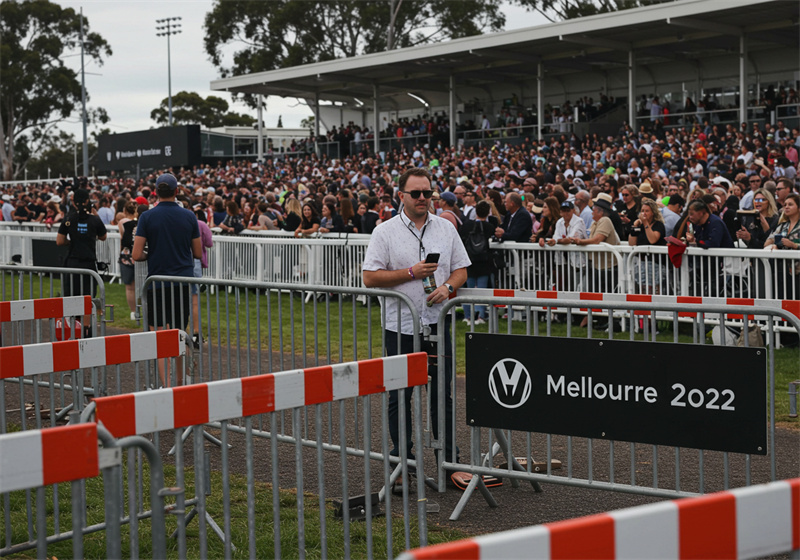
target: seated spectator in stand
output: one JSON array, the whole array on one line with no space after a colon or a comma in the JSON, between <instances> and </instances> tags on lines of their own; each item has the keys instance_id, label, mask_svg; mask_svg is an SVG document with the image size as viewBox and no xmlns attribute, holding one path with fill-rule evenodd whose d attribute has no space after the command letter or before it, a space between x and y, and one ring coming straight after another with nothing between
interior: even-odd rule
<instances>
[{"instance_id":1,"label":"seated spectator in stand","mask_svg":"<svg viewBox=\"0 0 800 560\"><path fill-rule=\"evenodd\" d=\"M778 214L774 199L770 192L763 188L755 191L753 202L755 210L752 214L739 213L741 227L736 233L737 239L742 240L748 248L761 249L778 223Z\"/></svg>"}]
</instances>

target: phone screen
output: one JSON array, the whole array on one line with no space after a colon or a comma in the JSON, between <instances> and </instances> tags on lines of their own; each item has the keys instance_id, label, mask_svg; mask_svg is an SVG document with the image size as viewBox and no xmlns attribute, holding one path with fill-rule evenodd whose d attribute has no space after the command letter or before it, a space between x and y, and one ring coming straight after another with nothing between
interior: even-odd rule
<instances>
[{"instance_id":1,"label":"phone screen","mask_svg":"<svg viewBox=\"0 0 800 560\"><path fill-rule=\"evenodd\" d=\"M439 253L431 253L429 254L428 254L425 260L426 263L438 263L440 255Z\"/></svg>"}]
</instances>

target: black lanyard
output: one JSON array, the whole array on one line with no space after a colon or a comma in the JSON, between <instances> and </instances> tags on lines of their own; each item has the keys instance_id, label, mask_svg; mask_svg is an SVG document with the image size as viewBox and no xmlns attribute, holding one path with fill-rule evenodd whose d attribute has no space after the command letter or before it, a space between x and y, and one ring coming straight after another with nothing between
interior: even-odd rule
<instances>
[{"instance_id":1,"label":"black lanyard","mask_svg":"<svg viewBox=\"0 0 800 560\"><path fill-rule=\"evenodd\" d=\"M401 221L406 227L411 234L419 241L420 260L424 260L426 251L422 240L430 221L429 216L426 220L426 222L421 231L420 235L417 235L415 226L410 219L408 223L404 222L402 218L404 214L402 206L399 213Z\"/></svg>"}]
</instances>

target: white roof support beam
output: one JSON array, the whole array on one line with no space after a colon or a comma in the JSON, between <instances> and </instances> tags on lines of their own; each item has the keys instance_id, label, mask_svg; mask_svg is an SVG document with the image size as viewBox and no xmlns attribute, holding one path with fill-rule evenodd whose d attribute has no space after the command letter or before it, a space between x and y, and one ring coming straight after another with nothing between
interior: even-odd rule
<instances>
[{"instance_id":1,"label":"white roof support beam","mask_svg":"<svg viewBox=\"0 0 800 560\"><path fill-rule=\"evenodd\" d=\"M632 49L628 51L628 121L629 125L633 131L637 131L636 112L636 87L635 56L635 51Z\"/></svg>"},{"instance_id":2,"label":"white roof support beam","mask_svg":"<svg viewBox=\"0 0 800 560\"><path fill-rule=\"evenodd\" d=\"M537 138L540 142L543 138L544 114L543 84L544 82L544 65L541 60L537 65Z\"/></svg>"},{"instance_id":3,"label":"white roof support beam","mask_svg":"<svg viewBox=\"0 0 800 560\"><path fill-rule=\"evenodd\" d=\"M455 74L451 72L449 78L449 109L448 113L449 125L449 140L451 148L454 147L460 152L460 146L456 146L456 136L455 113L455 90L456 86L455 81Z\"/></svg>"},{"instance_id":4,"label":"white roof support beam","mask_svg":"<svg viewBox=\"0 0 800 560\"><path fill-rule=\"evenodd\" d=\"M739 39L739 98L739 122L747 122L747 103L748 99L747 82L747 41L745 35L741 34Z\"/></svg>"},{"instance_id":5,"label":"white roof support beam","mask_svg":"<svg viewBox=\"0 0 800 560\"><path fill-rule=\"evenodd\" d=\"M596 47L625 52L630 50L634 47L629 43L604 38L573 35L560 35L559 38L560 41Z\"/></svg>"},{"instance_id":6,"label":"white roof support beam","mask_svg":"<svg viewBox=\"0 0 800 560\"><path fill-rule=\"evenodd\" d=\"M380 153L380 132L379 109L378 99L379 93L379 86L374 83L373 88L373 151L375 158L378 158Z\"/></svg>"},{"instance_id":7,"label":"white roof support beam","mask_svg":"<svg viewBox=\"0 0 800 560\"><path fill-rule=\"evenodd\" d=\"M263 124L263 95L258 93L257 100L258 105L257 110L258 128L257 141L258 143L257 152L258 163L263 163L264 159L264 154L263 149L264 145Z\"/></svg>"},{"instance_id":8,"label":"white roof support beam","mask_svg":"<svg viewBox=\"0 0 800 560\"><path fill-rule=\"evenodd\" d=\"M704 20L689 18L666 18L666 24L699 30L716 32L725 35L738 36L743 33L743 29L733 26Z\"/></svg>"}]
</instances>

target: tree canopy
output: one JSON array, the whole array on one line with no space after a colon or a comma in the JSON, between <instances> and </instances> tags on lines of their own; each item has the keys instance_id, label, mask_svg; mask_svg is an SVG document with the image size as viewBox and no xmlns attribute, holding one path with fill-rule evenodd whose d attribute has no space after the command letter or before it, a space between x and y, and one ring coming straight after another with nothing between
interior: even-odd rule
<instances>
[{"instance_id":1,"label":"tree canopy","mask_svg":"<svg viewBox=\"0 0 800 560\"><path fill-rule=\"evenodd\" d=\"M485 32L502 30L505 23L500 0L307 0L273 0L269 2L255 2L248 0L217 0L205 20L205 45L206 51L223 76L263 71L387 50L391 22L393 48L409 47L419 44L476 35ZM233 56L233 66L225 67L223 60L223 48L234 43L238 49Z\"/></svg>"},{"instance_id":2,"label":"tree canopy","mask_svg":"<svg viewBox=\"0 0 800 560\"><path fill-rule=\"evenodd\" d=\"M47 0L21 1L4 0L0 4L0 122L0 159L5 180L11 180L23 169L29 157L36 152L56 125L69 117L81 100L80 71L65 66L64 60L67 55L80 52L81 17L71 8L65 9ZM112 55L111 47L99 34L90 32L88 21L84 17L84 46L86 59L102 64L103 58ZM107 122L105 111L96 113Z\"/></svg>"},{"instance_id":3,"label":"tree canopy","mask_svg":"<svg viewBox=\"0 0 800 560\"><path fill-rule=\"evenodd\" d=\"M195 92L181 91L172 97L173 111L173 124L177 125L198 124L208 128L226 126L251 126L256 123L256 119L248 115L228 111L229 107L228 102L219 97L211 95L205 98ZM169 120L168 98L164 98L159 107L151 111L151 118L160 124L167 124Z\"/></svg>"},{"instance_id":4,"label":"tree canopy","mask_svg":"<svg viewBox=\"0 0 800 560\"><path fill-rule=\"evenodd\" d=\"M674 1L675 0L519 0L520 4L533 11L540 13L553 22L611 12L637 7Z\"/></svg>"}]
</instances>

